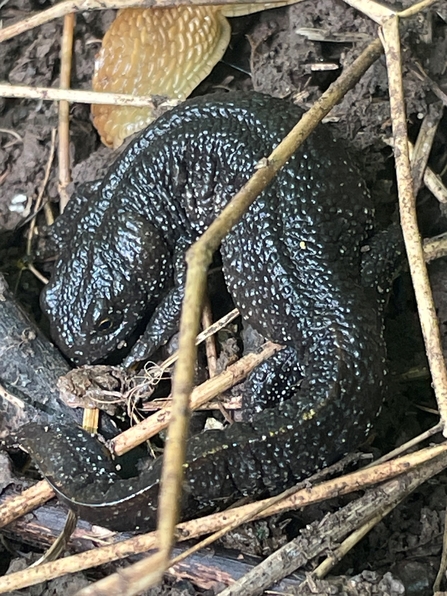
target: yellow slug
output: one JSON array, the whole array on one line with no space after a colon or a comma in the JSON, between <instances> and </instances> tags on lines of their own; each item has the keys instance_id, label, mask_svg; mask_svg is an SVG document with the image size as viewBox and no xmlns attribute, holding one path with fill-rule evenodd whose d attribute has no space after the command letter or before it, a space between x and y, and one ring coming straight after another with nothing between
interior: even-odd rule
<instances>
[{"instance_id":1,"label":"yellow slug","mask_svg":"<svg viewBox=\"0 0 447 596\"><path fill-rule=\"evenodd\" d=\"M227 16L238 16L292 3L300 0L286 0L273 4L247 4L216 6L181 6L162 8L132 8L120 10L115 20L105 35L95 63L93 90L138 95L158 95L181 100L185 99L192 91L210 72L223 55L229 43L231 31ZM152 109L147 107L92 105L93 121L104 143L109 146L118 147L126 137L146 127L153 119Z\"/></svg>"}]
</instances>

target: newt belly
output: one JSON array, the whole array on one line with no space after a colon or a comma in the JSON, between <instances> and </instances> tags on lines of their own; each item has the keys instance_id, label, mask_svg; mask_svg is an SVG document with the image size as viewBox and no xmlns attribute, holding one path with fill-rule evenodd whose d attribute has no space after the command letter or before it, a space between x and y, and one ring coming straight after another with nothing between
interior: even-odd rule
<instances>
[{"instance_id":1,"label":"newt belly","mask_svg":"<svg viewBox=\"0 0 447 596\"><path fill-rule=\"evenodd\" d=\"M370 195L344 144L321 125L295 154L222 243L221 251L226 284L244 319L264 336L286 347L252 373L248 380L248 390L259 402L273 406L255 414L250 422L234 424L224 430L206 431L189 440L187 452L183 514L187 517L222 506L243 495L273 494L358 446L364 439L382 403L386 377L386 354L383 336L383 304L389 289L389 265L401 243L399 230L373 235L373 211ZM208 226L251 175L258 162L268 155L299 119L302 111L285 101L254 94L224 94L192 100L166 114L146 129L111 167L104 180L81 187L54 227L53 235L60 251L51 280L42 295L42 305L48 316L54 340L68 357L79 363L100 361L127 340L143 317L150 317L149 324L125 363L146 359L177 329L184 279L184 251ZM116 529L127 529L130 523L142 528L153 526L161 461L157 460L136 479L122 480L93 454L93 468L80 452L98 452L97 441L79 429L46 430L34 425L22 432L22 441L63 500L85 518Z\"/></svg>"}]
</instances>

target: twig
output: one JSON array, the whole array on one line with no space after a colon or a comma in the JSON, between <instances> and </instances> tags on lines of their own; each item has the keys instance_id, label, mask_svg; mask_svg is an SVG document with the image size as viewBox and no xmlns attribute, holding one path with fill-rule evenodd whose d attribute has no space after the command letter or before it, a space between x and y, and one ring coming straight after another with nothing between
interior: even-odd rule
<instances>
[{"instance_id":1,"label":"twig","mask_svg":"<svg viewBox=\"0 0 447 596\"><path fill-rule=\"evenodd\" d=\"M417 77L425 82L430 88L433 93L440 99L444 106L447 106L447 95L439 86L436 82L431 79L425 71L422 66L416 59L410 67L412 71Z\"/></svg>"},{"instance_id":2,"label":"twig","mask_svg":"<svg viewBox=\"0 0 447 596\"><path fill-rule=\"evenodd\" d=\"M215 336L213 335L208 337L205 341L205 345L207 362L209 377L211 378L216 375L217 365L217 350L215 340ZM208 296L205 301L204 308L202 314L202 325L203 329L207 329L211 326L213 321L212 314L211 306Z\"/></svg>"},{"instance_id":3,"label":"twig","mask_svg":"<svg viewBox=\"0 0 447 596\"><path fill-rule=\"evenodd\" d=\"M410 151L411 166L413 181L413 192L416 197L422 183L438 125L441 119L443 112L439 104L431 104L428 109L428 113L423 120L418 135L413 151Z\"/></svg>"},{"instance_id":4,"label":"twig","mask_svg":"<svg viewBox=\"0 0 447 596\"><path fill-rule=\"evenodd\" d=\"M436 259L443 257L447 255L447 232L436 237L424 240L423 246L424 248L424 253L426 262L428 263Z\"/></svg>"},{"instance_id":5,"label":"twig","mask_svg":"<svg viewBox=\"0 0 447 596\"><path fill-rule=\"evenodd\" d=\"M46 481L44 480L37 483L19 495L10 499L0 507L0 529L16 519L28 513L34 509L42 505L54 496L54 492Z\"/></svg>"},{"instance_id":6,"label":"twig","mask_svg":"<svg viewBox=\"0 0 447 596\"><path fill-rule=\"evenodd\" d=\"M118 9L130 7L134 8L139 7L162 7L188 5L194 5L198 6L203 5L243 5L247 3L247 0L219 0L215 2L208 0L115 0L109 1L105 0L65 0L46 10L42 11L23 20L7 27L0 31L0 42L7 40L19 34L46 23L54 19L62 17L73 12L79 12L109 9ZM270 0L267 5L272 8L284 4L283 0ZM260 4L265 9L265 2L262 0L251 0L250 4Z\"/></svg>"},{"instance_id":7,"label":"twig","mask_svg":"<svg viewBox=\"0 0 447 596\"><path fill-rule=\"evenodd\" d=\"M447 191L446 187L443 182L441 177L434 173L432 169L426 166L423 176L424 183L426 187L434 196L440 203L447 203ZM409 141L409 150L410 160L412 158L414 147Z\"/></svg>"},{"instance_id":8,"label":"twig","mask_svg":"<svg viewBox=\"0 0 447 596\"><path fill-rule=\"evenodd\" d=\"M238 317L240 313L237 308L235 308L213 324L209 325L206 329L197 335L196 341L196 345L199 345L209 337L215 334L236 318ZM157 367L163 371L165 371L171 367L178 359L178 349L172 355L167 358L164 362ZM148 370L145 370L145 378L152 376L150 367Z\"/></svg>"},{"instance_id":9,"label":"twig","mask_svg":"<svg viewBox=\"0 0 447 596\"><path fill-rule=\"evenodd\" d=\"M428 167L426 167L424 173L423 179L424 183L427 188L435 197L440 203L447 203L447 191L446 187L443 183L441 177L436 174ZM408 140L408 146L410 158L411 160L413 154L414 148L413 144ZM392 140L385 140L386 143L393 146Z\"/></svg>"},{"instance_id":10,"label":"twig","mask_svg":"<svg viewBox=\"0 0 447 596\"><path fill-rule=\"evenodd\" d=\"M424 432L406 442L393 450L367 466L367 467L371 467L375 465L389 461L399 456L403 453L413 448L417 445L438 433L442 432L443 428L442 424L438 422L438 424Z\"/></svg>"},{"instance_id":11,"label":"twig","mask_svg":"<svg viewBox=\"0 0 447 596\"><path fill-rule=\"evenodd\" d=\"M244 515L235 517L228 525L224 525L217 531L175 557L171 562L171 566L177 564L196 552L208 546L229 532L235 529L242 524L252 520L261 515L266 509L280 503L289 497L294 495L305 487L309 486L308 482L315 482L330 474L333 468L337 468L338 464L335 465L316 473L312 478L302 481L296 486L278 495L254 504L254 507L247 511ZM144 580L146 571L145 560L143 560L138 563L134 564L128 573L116 574L105 578L96 584L78 592L77 596L98 596L113 593L121 592L121 587L117 584L124 579L126 583L132 584L132 591L136 593L135 583L140 584Z\"/></svg>"},{"instance_id":12,"label":"twig","mask_svg":"<svg viewBox=\"0 0 447 596\"><path fill-rule=\"evenodd\" d=\"M7 83L0 83L0 96L14 98L19 98L36 99L50 101L58 101L65 100L69 102L84 103L88 104L97 103L116 105L124 105L140 107L150 106L156 111L165 108L173 107L180 102L172 100L163 101L163 98L157 99L151 96L146 96L134 97L133 95L125 94L106 93L82 90L78 90L46 87L32 87L21 85L11 85Z\"/></svg>"},{"instance_id":13,"label":"twig","mask_svg":"<svg viewBox=\"0 0 447 596\"><path fill-rule=\"evenodd\" d=\"M20 134L15 131L11 129L0 128L0 133L7 134L14 136L17 141L21 143L23 143L23 139Z\"/></svg>"},{"instance_id":14,"label":"twig","mask_svg":"<svg viewBox=\"0 0 447 596\"><path fill-rule=\"evenodd\" d=\"M418 227L408 147L401 63L398 17L393 17L382 23L382 33L388 70L389 89L397 179L401 220L403 233L418 309L428 359L440 416L445 428L447 421L447 376L441 344L439 328Z\"/></svg>"},{"instance_id":15,"label":"twig","mask_svg":"<svg viewBox=\"0 0 447 596\"><path fill-rule=\"evenodd\" d=\"M67 192L67 188L71 180L70 173L70 149L69 116L69 103L65 100L59 102L59 126L58 130L59 134L58 157L59 173L59 182L58 187L60 199L60 211L63 212L69 199ZM61 50L61 62L60 85L61 89L70 89L72 55L73 47L73 34L75 22L75 13L70 13L64 17L64 23Z\"/></svg>"},{"instance_id":16,"label":"twig","mask_svg":"<svg viewBox=\"0 0 447 596\"><path fill-rule=\"evenodd\" d=\"M412 470L408 475L405 475L405 481L401 482L402 479L389 481L380 486L380 492L378 492L374 501L374 508L375 512L372 518L361 525L334 551L314 570L313 575L320 579L326 576L331 569L376 525L390 513L412 492L419 486L438 473L443 469L444 458L442 457ZM395 484L394 498L388 499L381 498L387 491L387 487ZM360 506L359 510L363 512L363 507ZM359 522L363 521L359 518Z\"/></svg>"}]
</instances>

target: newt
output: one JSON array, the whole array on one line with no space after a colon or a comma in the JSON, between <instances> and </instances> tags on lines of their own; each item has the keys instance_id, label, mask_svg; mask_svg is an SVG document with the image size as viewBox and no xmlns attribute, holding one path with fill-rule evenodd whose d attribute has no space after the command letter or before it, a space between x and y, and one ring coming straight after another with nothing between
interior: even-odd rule
<instances>
[{"instance_id":1,"label":"newt","mask_svg":"<svg viewBox=\"0 0 447 596\"><path fill-rule=\"evenodd\" d=\"M403 251L399 228L375 233L373 200L344 142L334 139L327 126L320 126L293 156L221 244L224 278L244 320L266 337L286 347L254 371L248 379L248 391L259 406L249 422L237 423L222 430L204 431L188 442L182 510L184 518L214 509L245 495L274 494L355 448L365 439L381 406L386 388L386 350L383 336L384 310L396 258ZM261 159L266 157L300 118L302 111L288 102L257 94L232 93L189 100L158 119L133 142L110 168L103 180L80 187L62 216L55 222L53 234L60 252L50 281L42 293L42 306L49 318L53 339L69 358L80 364L102 360L128 339L143 318L150 322L126 359L127 364L147 358L177 330L184 280L184 252L223 209L232 196L246 182ZM33 424L22 431L22 440L61 499L85 518L115 529L146 528L154 525L161 460L157 459L136 479L120 480L96 439L78 429L45 429Z\"/></svg>"}]
</instances>

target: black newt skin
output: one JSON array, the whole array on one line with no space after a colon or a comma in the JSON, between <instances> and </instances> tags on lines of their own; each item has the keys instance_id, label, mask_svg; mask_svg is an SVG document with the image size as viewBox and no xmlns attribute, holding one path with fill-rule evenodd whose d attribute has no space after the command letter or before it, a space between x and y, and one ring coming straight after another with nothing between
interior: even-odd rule
<instances>
[{"instance_id":1,"label":"black newt skin","mask_svg":"<svg viewBox=\"0 0 447 596\"><path fill-rule=\"evenodd\" d=\"M387 274L377 258L369 259L365 246L373 231L373 212L370 196L343 143L333 139L326 127L319 127L221 244L224 273L230 291L245 320L266 337L287 347L255 372L248 383L259 401L277 406L256 414L250 423L236 424L222 431L207 431L188 441L183 514L191 516L244 495L273 494L362 443L383 400L386 353L382 334L384 297L389 289ZM83 188L54 228L60 251L52 279L43 294L42 304L50 319L53 337L67 356L81 363L102 359L128 337L141 318L156 307L145 334L127 362L145 357L165 341L176 328L183 287L182 258L185 248L201 234L253 172L260 159L268 155L301 117L301 111L286 102L259 95L232 94L191 100L157 120L125 152L111 168L104 180ZM153 526L160 465L159 459L136 481L119 481L110 470L94 481L74 448L68 465L64 454L50 456L62 442L93 441L82 432L57 429L46 434L33 425L23 441L64 500L84 517L117 529Z\"/></svg>"}]
</instances>

